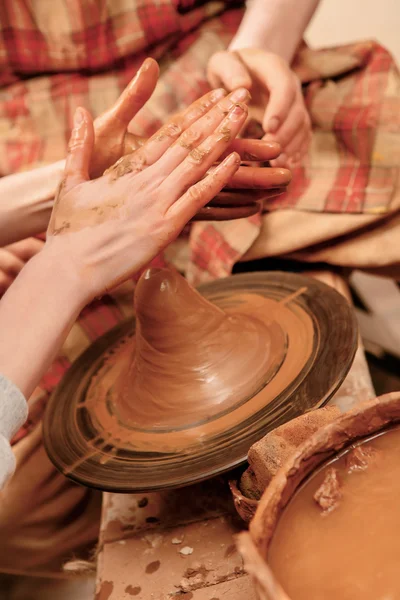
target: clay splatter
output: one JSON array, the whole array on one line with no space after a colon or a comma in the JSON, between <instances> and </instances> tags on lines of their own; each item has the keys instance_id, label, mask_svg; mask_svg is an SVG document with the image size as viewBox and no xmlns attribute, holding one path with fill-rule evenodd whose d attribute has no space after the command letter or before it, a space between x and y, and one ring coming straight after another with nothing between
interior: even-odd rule
<instances>
[{"instance_id":1,"label":"clay splatter","mask_svg":"<svg viewBox=\"0 0 400 600\"><path fill-rule=\"evenodd\" d=\"M127 593L133 596L137 596L141 591L141 587L138 586L134 587L130 585L125 588L125 593Z\"/></svg>"},{"instance_id":2,"label":"clay splatter","mask_svg":"<svg viewBox=\"0 0 400 600\"><path fill-rule=\"evenodd\" d=\"M108 600L110 597L113 591L113 582L109 581L104 581L102 584L100 589L96 596L96 600Z\"/></svg>"},{"instance_id":3,"label":"clay splatter","mask_svg":"<svg viewBox=\"0 0 400 600\"><path fill-rule=\"evenodd\" d=\"M145 496L144 498L140 499L138 503L138 507L143 508L147 506L148 504L148 500Z\"/></svg>"},{"instance_id":4,"label":"clay splatter","mask_svg":"<svg viewBox=\"0 0 400 600\"><path fill-rule=\"evenodd\" d=\"M152 574L157 571L160 567L160 561L158 560L153 562L152 562L147 565L145 571L148 574Z\"/></svg>"}]
</instances>

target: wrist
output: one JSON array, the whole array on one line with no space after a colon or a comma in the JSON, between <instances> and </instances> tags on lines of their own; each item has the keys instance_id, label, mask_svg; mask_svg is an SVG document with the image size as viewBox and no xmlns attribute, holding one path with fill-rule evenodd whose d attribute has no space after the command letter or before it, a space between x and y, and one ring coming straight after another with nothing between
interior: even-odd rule
<instances>
[{"instance_id":1,"label":"wrist","mask_svg":"<svg viewBox=\"0 0 400 600\"><path fill-rule=\"evenodd\" d=\"M61 310L65 311L65 315L70 315L71 319L75 319L77 315L91 299L86 289L85 282L83 282L78 270L70 259L57 252L50 246L46 244L42 250L27 263L22 272L28 277L35 280L37 286L40 286L42 293L47 295L57 301Z\"/></svg>"}]
</instances>

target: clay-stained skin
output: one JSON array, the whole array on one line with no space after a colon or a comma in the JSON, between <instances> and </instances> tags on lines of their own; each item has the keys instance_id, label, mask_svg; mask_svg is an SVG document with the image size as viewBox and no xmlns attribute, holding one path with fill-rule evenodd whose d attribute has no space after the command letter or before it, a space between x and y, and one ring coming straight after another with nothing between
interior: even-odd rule
<instances>
[{"instance_id":1,"label":"clay-stained skin","mask_svg":"<svg viewBox=\"0 0 400 600\"><path fill-rule=\"evenodd\" d=\"M294 497L281 517L269 551L268 561L277 579L291 600L398 600L400 595L399 559L400 553L400 512L399 508L400 486L400 428L388 431L366 442L345 454L310 478ZM335 510L326 513L314 502L314 495L331 470L336 471L341 483L341 498Z\"/></svg>"},{"instance_id":2,"label":"clay-stained skin","mask_svg":"<svg viewBox=\"0 0 400 600\"><path fill-rule=\"evenodd\" d=\"M119 411L123 418L143 427L149 427L154 425L179 427L207 419L237 403L255 392L261 385L269 364L270 337L267 325L247 315L228 315L202 297L178 274L170 270L149 270L138 284L135 296L137 323L135 354L134 360L119 389Z\"/></svg>"}]
</instances>

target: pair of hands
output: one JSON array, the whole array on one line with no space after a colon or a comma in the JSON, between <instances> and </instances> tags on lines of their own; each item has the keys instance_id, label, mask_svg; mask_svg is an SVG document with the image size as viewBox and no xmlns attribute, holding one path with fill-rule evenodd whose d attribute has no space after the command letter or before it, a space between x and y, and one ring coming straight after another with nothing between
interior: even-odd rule
<instances>
[{"instance_id":1,"label":"pair of hands","mask_svg":"<svg viewBox=\"0 0 400 600\"><path fill-rule=\"evenodd\" d=\"M279 142L283 153L275 160L270 163L274 166L287 166L291 168L297 166L306 153L311 139L311 121L304 100L299 80L286 61L276 54L255 48L248 48L239 50L218 52L212 56L208 65L208 77L211 87L217 87L222 86L229 91L239 87L244 87L251 92L252 98L250 105L249 115L263 126L264 140Z\"/></svg>"},{"instance_id":2,"label":"pair of hands","mask_svg":"<svg viewBox=\"0 0 400 600\"><path fill-rule=\"evenodd\" d=\"M94 131L87 134L85 152L81 154L81 162L69 162L67 179L82 182L89 177L98 177L117 160L128 153L136 152L135 161L145 166L149 149L153 157L160 155L166 147L159 144L163 137L170 146L178 136L215 105L219 97L224 96L222 91L211 92L196 102L181 114L171 118L159 132L149 140L140 139L128 132L128 126L136 114L151 96L158 79L158 67L154 60L148 59L115 104L106 112L94 121ZM232 195L237 197L239 188L243 196L243 189L251 188L253 197L255 187L264 198L274 196L290 182L290 173L283 169L262 168L242 165L232 171L232 176L229 182L224 180L232 190ZM42 248L44 242L30 238L0 249L0 294L4 293L27 261ZM279 156L280 146L274 142L268 143L255 140L234 140L225 150L225 156L231 151L236 151L243 160L267 161ZM74 157L78 147L83 141L75 131L71 144ZM228 200L231 192L224 191L222 204ZM209 194L203 197L199 206L212 199ZM90 116L85 113L84 120L89 123L87 127L92 128ZM174 226L174 234L169 241L179 233L176 220ZM60 206L53 216L59 222ZM102 197L106 197L110 189L101 185L105 191ZM59 197L64 197L66 191L65 187ZM93 150L89 149L93 142ZM131 188L133 195L135 187Z\"/></svg>"},{"instance_id":3,"label":"pair of hands","mask_svg":"<svg viewBox=\"0 0 400 600\"><path fill-rule=\"evenodd\" d=\"M102 136L96 135L90 114L83 109L77 109L64 176L54 207L48 230L44 252L54 264L60 264L65 276L74 278L76 288L80 290L82 304L114 287L142 268L178 235L187 222L225 187L276 187L290 179L290 173L282 169L264 169L240 166L241 158L248 156L249 147L258 149L258 159L269 160L280 151L277 145L249 140L234 140L245 124L248 114L247 103L251 97L246 89L241 88L228 95L221 88L208 93L181 114L172 118L154 135L132 153L122 157L99 178L90 181L90 176L98 174L109 160L110 151L104 154L101 142L96 156L92 153ZM151 59L147 59L127 93L138 111L154 87L158 76L158 65ZM120 153L122 144L131 143L131 138L126 134L122 137L116 136L114 126L111 148L116 155ZM113 114L114 120L122 122L121 112L118 108Z\"/></svg>"}]
</instances>

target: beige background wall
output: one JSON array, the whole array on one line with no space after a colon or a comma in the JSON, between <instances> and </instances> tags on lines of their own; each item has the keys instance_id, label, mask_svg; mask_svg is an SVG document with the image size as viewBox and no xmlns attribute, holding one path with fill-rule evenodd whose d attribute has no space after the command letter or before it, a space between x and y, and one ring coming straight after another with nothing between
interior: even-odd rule
<instances>
[{"instance_id":1,"label":"beige background wall","mask_svg":"<svg viewBox=\"0 0 400 600\"><path fill-rule=\"evenodd\" d=\"M323 46L339 44L364 39L375 39L387 47L396 57L400 64L400 0L321 0L319 9L307 32L307 41L313 46Z\"/></svg>"}]
</instances>

